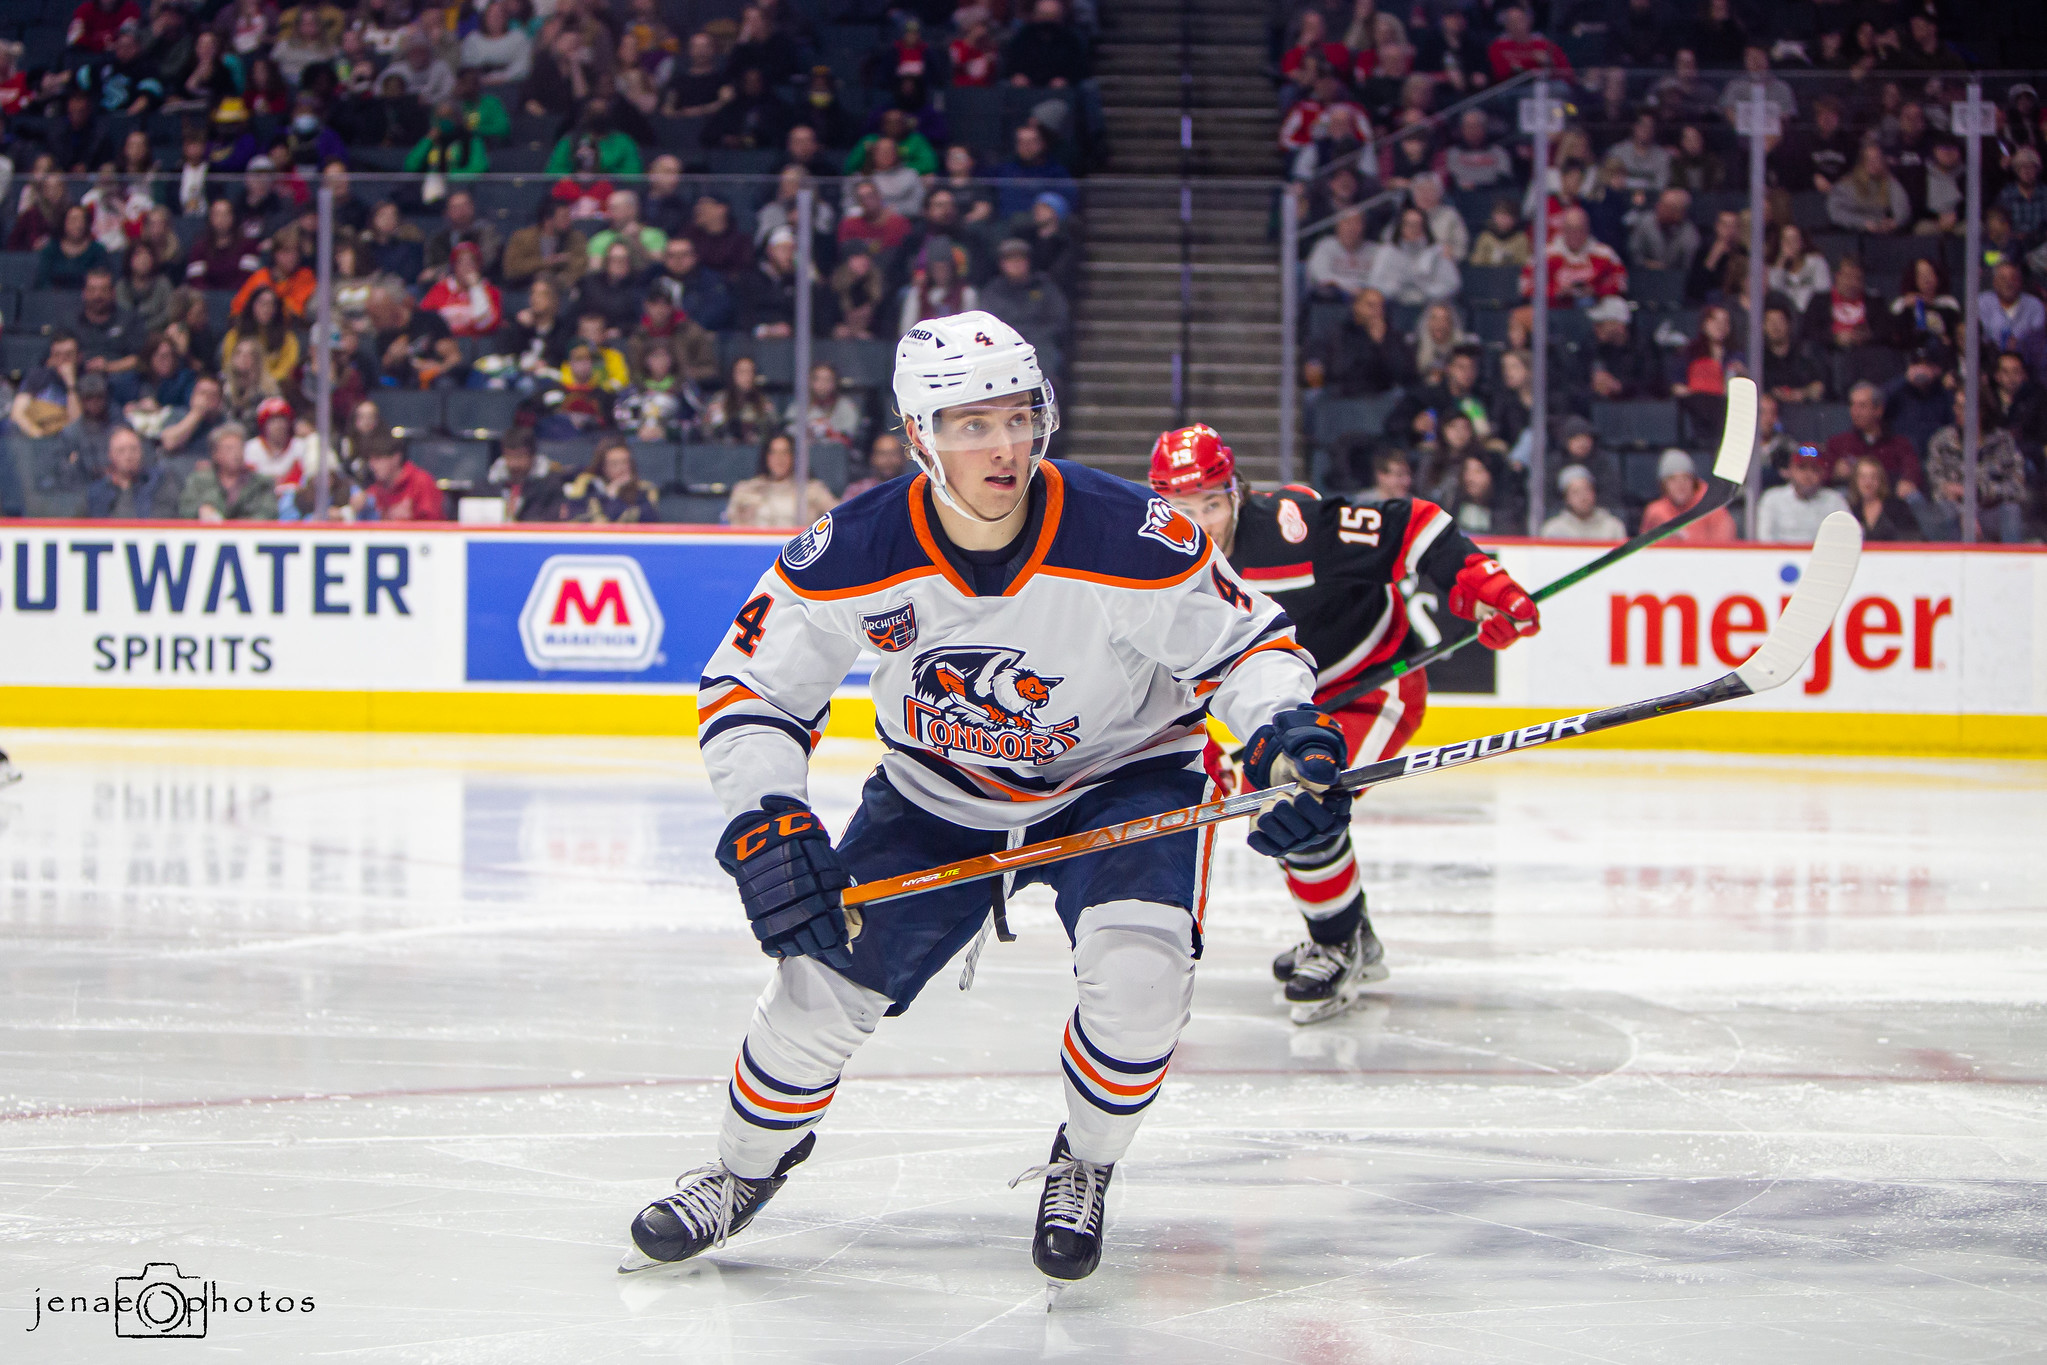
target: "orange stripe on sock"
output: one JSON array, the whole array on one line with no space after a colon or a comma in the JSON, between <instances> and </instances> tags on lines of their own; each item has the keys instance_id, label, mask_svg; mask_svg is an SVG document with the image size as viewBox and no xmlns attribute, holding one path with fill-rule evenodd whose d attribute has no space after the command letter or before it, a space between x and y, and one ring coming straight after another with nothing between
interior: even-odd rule
<instances>
[{"instance_id":1,"label":"orange stripe on sock","mask_svg":"<svg viewBox=\"0 0 2047 1365\"><path fill-rule=\"evenodd\" d=\"M1107 1092L1120 1096L1133 1097L1144 1095L1154 1091L1162 1082L1165 1072L1165 1067L1149 1082L1137 1085L1118 1084L1107 1080L1095 1069L1077 1045L1072 1035L1072 1028L1070 1020L1064 1037L1064 1049L1067 1056L1086 1077Z\"/></svg>"},{"instance_id":2,"label":"orange stripe on sock","mask_svg":"<svg viewBox=\"0 0 2047 1365\"><path fill-rule=\"evenodd\" d=\"M820 1111L831 1103L835 1092L813 1101L794 1103L771 1100L755 1091L747 1082L739 1065L735 1065L734 1082L748 1101L763 1109L786 1114L802 1114Z\"/></svg>"}]
</instances>

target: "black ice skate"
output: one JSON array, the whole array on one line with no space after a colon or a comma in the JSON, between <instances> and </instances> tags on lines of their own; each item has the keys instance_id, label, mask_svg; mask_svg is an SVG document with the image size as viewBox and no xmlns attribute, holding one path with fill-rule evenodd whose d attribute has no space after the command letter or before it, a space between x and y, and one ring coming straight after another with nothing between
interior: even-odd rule
<instances>
[{"instance_id":1,"label":"black ice skate","mask_svg":"<svg viewBox=\"0 0 2047 1365\"><path fill-rule=\"evenodd\" d=\"M0 751L0 787L4 787L22 779L22 772L10 761L5 751Z\"/></svg>"},{"instance_id":2,"label":"black ice skate","mask_svg":"<svg viewBox=\"0 0 2047 1365\"><path fill-rule=\"evenodd\" d=\"M1114 1164L1098 1164L1074 1158L1068 1147L1065 1125L1060 1126L1047 1164L1028 1169L1009 1182L1011 1188L1040 1175L1044 1180L1032 1248L1033 1264L1048 1278L1048 1311L1065 1285L1090 1275L1101 1262L1105 1200Z\"/></svg>"},{"instance_id":3,"label":"black ice skate","mask_svg":"<svg viewBox=\"0 0 2047 1365\"><path fill-rule=\"evenodd\" d=\"M1297 1025L1306 1025L1326 1020L1350 1008L1366 984L1387 978L1388 970L1383 964L1383 949L1367 922L1362 922L1346 943L1333 945L1310 942L1300 946L1292 974L1287 979L1284 994L1291 1006L1291 1018Z\"/></svg>"},{"instance_id":4,"label":"black ice skate","mask_svg":"<svg viewBox=\"0 0 2047 1365\"><path fill-rule=\"evenodd\" d=\"M690 1171L677 1178L677 1193L649 1205L634 1220L630 1234L640 1256L628 1256L617 1268L621 1275L686 1260L742 1231L786 1181L789 1171L808 1157L815 1145L815 1133L809 1133L785 1155L769 1177L747 1178L734 1175L719 1161Z\"/></svg>"}]
</instances>

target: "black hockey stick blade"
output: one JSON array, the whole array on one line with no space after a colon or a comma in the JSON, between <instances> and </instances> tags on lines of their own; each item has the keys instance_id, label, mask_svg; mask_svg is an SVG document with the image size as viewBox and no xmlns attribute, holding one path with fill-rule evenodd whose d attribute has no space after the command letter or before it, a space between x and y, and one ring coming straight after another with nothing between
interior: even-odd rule
<instances>
[{"instance_id":1,"label":"black hockey stick blade","mask_svg":"<svg viewBox=\"0 0 2047 1365\"><path fill-rule=\"evenodd\" d=\"M1743 377L1729 380L1726 418L1706 494L1691 508L1671 520L1642 533L1531 593L1538 604L1629 556L1668 539L1704 517L1727 506L1744 487L1754 448L1758 397L1754 382ZM1390 661L1373 669L1320 706L1333 712L1407 674L1440 661L1468 646L1478 636L1474 633L1444 641L1409 659Z\"/></svg>"},{"instance_id":2,"label":"black hockey stick blade","mask_svg":"<svg viewBox=\"0 0 2047 1365\"><path fill-rule=\"evenodd\" d=\"M1862 544L1861 526L1851 513L1837 512L1824 519L1800 583L1759 649L1743 665L1715 680L1681 692L1396 756L1340 774L1336 784L1354 790L1765 692L1793 679L1829 630L1851 586ZM956 885L1074 858L1109 847L1176 834L1262 811L1271 802L1301 793L1301 787L1286 784L1071 834L930 869L879 879L849 887L843 896L849 928L857 935L861 908L943 886Z\"/></svg>"}]
</instances>

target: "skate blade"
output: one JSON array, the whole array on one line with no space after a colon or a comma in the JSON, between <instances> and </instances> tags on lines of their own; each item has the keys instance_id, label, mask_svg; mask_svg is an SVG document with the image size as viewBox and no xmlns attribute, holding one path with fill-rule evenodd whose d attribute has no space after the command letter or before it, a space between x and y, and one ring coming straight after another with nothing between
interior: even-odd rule
<instances>
[{"instance_id":1,"label":"skate blade","mask_svg":"<svg viewBox=\"0 0 2047 1365\"><path fill-rule=\"evenodd\" d=\"M1383 980L1388 974L1384 966L1374 966L1361 974L1357 982L1329 1000L1293 1003L1290 1010L1290 1019L1298 1026L1307 1026L1336 1018L1355 1009L1366 1000L1365 986L1372 981Z\"/></svg>"},{"instance_id":2,"label":"skate blade","mask_svg":"<svg viewBox=\"0 0 2047 1365\"><path fill-rule=\"evenodd\" d=\"M1046 1281L1046 1310L1049 1314L1054 1310L1060 1298L1074 1282L1064 1280L1052 1279L1048 1277Z\"/></svg>"},{"instance_id":3,"label":"skate blade","mask_svg":"<svg viewBox=\"0 0 2047 1365\"><path fill-rule=\"evenodd\" d=\"M663 1261L648 1257L636 1247L617 1265L616 1272L620 1275L631 1275L654 1269L665 1267L680 1267L686 1265L687 1261Z\"/></svg>"}]
</instances>

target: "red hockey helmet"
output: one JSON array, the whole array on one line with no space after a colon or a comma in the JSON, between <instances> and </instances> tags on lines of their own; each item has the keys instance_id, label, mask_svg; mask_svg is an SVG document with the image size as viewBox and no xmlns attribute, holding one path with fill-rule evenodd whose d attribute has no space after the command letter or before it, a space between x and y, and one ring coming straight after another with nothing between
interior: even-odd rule
<instances>
[{"instance_id":1,"label":"red hockey helmet","mask_svg":"<svg viewBox=\"0 0 2047 1365\"><path fill-rule=\"evenodd\" d=\"M1167 496L1204 491L1228 491L1235 487L1236 479L1233 455L1230 448L1222 444L1219 434L1209 426L1198 424L1160 434L1151 452L1149 473L1150 483L1155 492Z\"/></svg>"}]
</instances>

